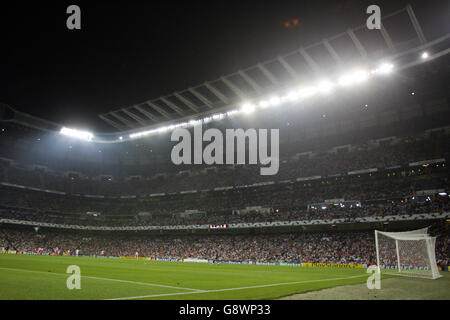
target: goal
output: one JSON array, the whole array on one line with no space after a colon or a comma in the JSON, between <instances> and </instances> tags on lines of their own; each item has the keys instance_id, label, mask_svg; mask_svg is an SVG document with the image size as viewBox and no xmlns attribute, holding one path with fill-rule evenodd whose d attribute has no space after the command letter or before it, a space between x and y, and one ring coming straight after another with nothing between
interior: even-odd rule
<instances>
[{"instance_id":1,"label":"goal","mask_svg":"<svg viewBox=\"0 0 450 320\"><path fill-rule=\"evenodd\" d=\"M431 279L436 279L441 277L437 268L435 253L435 245L436 237L432 237L428 235L428 228L424 228L418 230L402 232L384 232L375 230L375 239L377 260L378 272L415 277L419 277Z\"/></svg>"}]
</instances>

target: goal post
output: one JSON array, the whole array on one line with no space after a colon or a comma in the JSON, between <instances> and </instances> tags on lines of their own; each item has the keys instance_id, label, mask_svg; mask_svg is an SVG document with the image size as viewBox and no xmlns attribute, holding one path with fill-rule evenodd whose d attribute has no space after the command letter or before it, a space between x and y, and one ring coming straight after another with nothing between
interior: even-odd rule
<instances>
[{"instance_id":1,"label":"goal post","mask_svg":"<svg viewBox=\"0 0 450 320\"><path fill-rule=\"evenodd\" d=\"M428 227L422 229L403 232L384 232L375 230L375 242L378 272L389 274L404 275L414 277L419 277L431 279L436 279L441 277L437 268L435 253L435 244L436 238L428 235Z\"/></svg>"}]
</instances>

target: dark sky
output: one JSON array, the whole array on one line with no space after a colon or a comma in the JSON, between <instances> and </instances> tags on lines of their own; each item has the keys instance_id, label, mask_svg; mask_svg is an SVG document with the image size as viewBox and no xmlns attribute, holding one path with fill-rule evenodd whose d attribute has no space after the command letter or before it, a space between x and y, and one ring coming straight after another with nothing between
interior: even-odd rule
<instances>
[{"instance_id":1,"label":"dark sky","mask_svg":"<svg viewBox=\"0 0 450 320\"><path fill-rule=\"evenodd\" d=\"M341 32L348 28L365 23L367 6L374 3L380 5L383 14L404 7L407 1L360 1L352 0L330 1L215 1L186 1L105 2L91 1L64 1L2 2L0 12L0 101L22 111L67 125L80 126L96 131L113 130L98 118L98 114L134 104L211 80L295 49ZM449 9L448 1L410 1L421 21L431 14L437 5L443 7L444 12ZM71 31L66 28L66 7L71 4L78 4L81 9L82 30ZM283 23L291 19L299 19L300 27L286 28ZM426 16L421 20L421 14Z\"/></svg>"}]
</instances>

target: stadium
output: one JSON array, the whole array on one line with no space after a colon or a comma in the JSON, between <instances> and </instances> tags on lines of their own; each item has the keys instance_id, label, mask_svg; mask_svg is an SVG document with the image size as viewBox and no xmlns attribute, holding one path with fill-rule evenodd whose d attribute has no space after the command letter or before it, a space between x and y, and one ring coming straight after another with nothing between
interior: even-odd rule
<instances>
[{"instance_id":1,"label":"stadium","mask_svg":"<svg viewBox=\"0 0 450 320\"><path fill-rule=\"evenodd\" d=\"M448 171L450 123L449 68L450 36L449 31L421 21L415 6L407 5L383 15L380 29L354 25L289 52L280 52L270 60L259 61L226 75L175 91L96 115L109 130L92 130L61 124L4 101L0 107L0 299L5 300L355 300L450 300L449 253L450 192ZM370 288L368 277L379 275L381 287ZM271 166L275 173L262 170ZM174 153L182 159L176 164Z\"/></svg>"}]
</instances>

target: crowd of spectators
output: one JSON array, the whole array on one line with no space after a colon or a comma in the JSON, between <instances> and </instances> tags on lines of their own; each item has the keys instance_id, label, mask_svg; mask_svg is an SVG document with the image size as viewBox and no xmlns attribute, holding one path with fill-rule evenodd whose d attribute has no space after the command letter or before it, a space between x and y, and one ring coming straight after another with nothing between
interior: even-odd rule
<instances>
[{"instance_id":1,"label":"crowd of spectators","mask_svg":"<svg viewBox=\"0 0 450 320\"><path fill-rule=\"evenodd\" d=\"M134 256L137 251L141 257L176 259L194 258L224 261L300 262L327 263L353 263L372 264L376 263L374 237L373 232L312 232L273 234L239 235L187 235L145 236L96 234L87 236L75 233L53 232L46 233L36 232L32 230L24 231L3 228L0 232L0 247L31 253L54 254L56 249L58 254L75 254L77 249L79 255L100 256ZM448 265L449 259L450 240L448 232L443 229L437 233L436 256L438 264L444 263Z\"/></svg>"},{"instance_id":2,"label":"crowd of spectators","mask_svg":"<svg viewBox=\"0 0 450 320\"><path fill-rule=\"evenodd\" d=\"M311 203L320 203L327 199L340 199L366 201L389 199L403 199L410 195L413 187L410 179L397 180L391 179L371 179L367 181L333 181L333 184L324 183L320 181L242 189L191 194L165 195L167 196L124 199L96 199L83 197L55 195L48 193L23 190L3 189L0 195L0 203L11 207L30 208L37 208L41 211L75 213L91 211L104 213L112 215L129 214L136 214L140 212L148 212L159 214L182 212L186 210L199 210L211 213L223 210L239 210L247 207L258 206L276 208L302 209ZM446 181L435 180L431 182L433 186L441 185L446 186Z\"/></svg>"},{"instance_id":3,"label":"crowd of spectators","mask_svg":"<svg viewBox=\"0 0 450 320\"><path fill-rule=\"evenodd\" d=\"M0 218L20 220L25 221L42 222L62 224L93 226L108 226L112 227L131 226L158 226L181 225L200 225L211 224L215 225L241 223L249 223L283 221L302 221L321 220L344 219L344 222L354 222L355 218L378 217L404 215L412 215L424 213L437 213L448 212L449 201L447 197L440 201L428 201L421 203L394 202L381 205L369 205L361 207L351 207L331 206L326 209L308 210L282 210L265 212L257 210L249 210L244 212L233 214L229 213L219 214L208 214L204 213L193 217L181 217L169 214L152 216L147 218L141 218L132 215L119 217L109 216L105 216L100 218L84 215L75 215L52 213L36 213L31 210L9 209L0 209Z\"/></svg>"},{"instance_id":4,"label":"crowd of spectators","mask_svg":"<svg viewBox=\"0 0 450 320\"><path fill-rule=\"evenodd\" d=\"M67 195L10 187L0 187L0 218L6 218L31 221L98 226L126 226L204 224L229 224L243 222L262 222L304 220L325 220L341 218L351 221L358 217L397 215L448 211L448 197L432 197L426 201L413 201L412 196L419 190L441 189L448 190L449 184L446 163L405 169L395 168L389 171L344 176L293 182L297 176L327 175L357 169L378 168L387 166L407 164L413 161L444 157L449 142L441 137L435 141L417 137L406 138L394 145L363 145L352 151L328 153L319 153L303 158L282 161L278 180L286 178L291 179L291 183L183 194L179 193L153 197L147 196L132 198L96 198L81 196L75 194L104 194L108 195L147 194L170 190L188 190L233 185L248 185L265 179L254 166L240 166L233 169L226 167L220 169L192 171L182 175L170 173L155 179L136 181L95 180L78 178L73 180L69 177L42 171L28 171L11 166L3 166L0 170L0 181L33 187L64 191ZM342 199L360 202L360 207L327 206L327 210L309 210L307 205L324 202L328 199ZM182 217L181 213L194 209L202 214L192 217ZM269 213L245 209L249 207L270 208ZM246 214L231 214L238 212Z\"/></svg>"},{"instance_id":5,"label":"crowd of spectators","mask_svg":"<svg viewBox=\"0 0 450 320\"><path fill-rule=\"evenodd\" d=\"M450 149L446 135L438 139L406 138L393 145L361 145L350 151L338 152L323 151L297 157L293 155L281 160L278 174L274 176L261 176L259 170L261 166L255 165L217 166L210 170L205 170L206 167L196 166L194 170L189 165L184 172L178 166L173 166L172 170L155 176L144 176L132 178L124 176L103 176L66 175L56 172L49 172L42 170L25 170L4 164L0 168L0 181L40 188L78 194L101 195L140 195L210 189L229 186L239 186L270 181L280 181L302 177L323 176L345 173L354 170L374 168L384 168L399 165L407 165L412 162L440 158L444 158Z\"/></svg>"},{"instance_id":6,"label":"crowd of spectators","mask_svg":"<svg viewBox=\"0 0 450 320\"><path fill-rule=\"evenodd\" d=\"M254 192L227 192L216 195L178 195L156 201L152 198L146 199L89 199L64 196L57 196L41 192L24 192L24 190L4 190L0 195L0 218L43 222L98 226L136 226L159 225L212 224L222 224L303 220L317 220L344 219L350 222L356 218L376 216L409 215L424 213L440 213L449 211L449 197L436 194L415 199L410 194L408 183L389 183L377 181L369 184L326 186L319 185L308 188L301 188L297 190L271 189L264 191L259 189ZM354 204L344 203L324 205L323 200L331 196L335 199L355 200ZM197 210L197 214L185 216L179 214L188 209ZM315 210L307 205L312 203L322 203ZM244 209L252 205L259 205L262 209ZM340 195L332 190L342 190ZM145 211L149 215L139 215ZM353 188L357 193L352 193Z\"/></svg>"}]
</instances>

